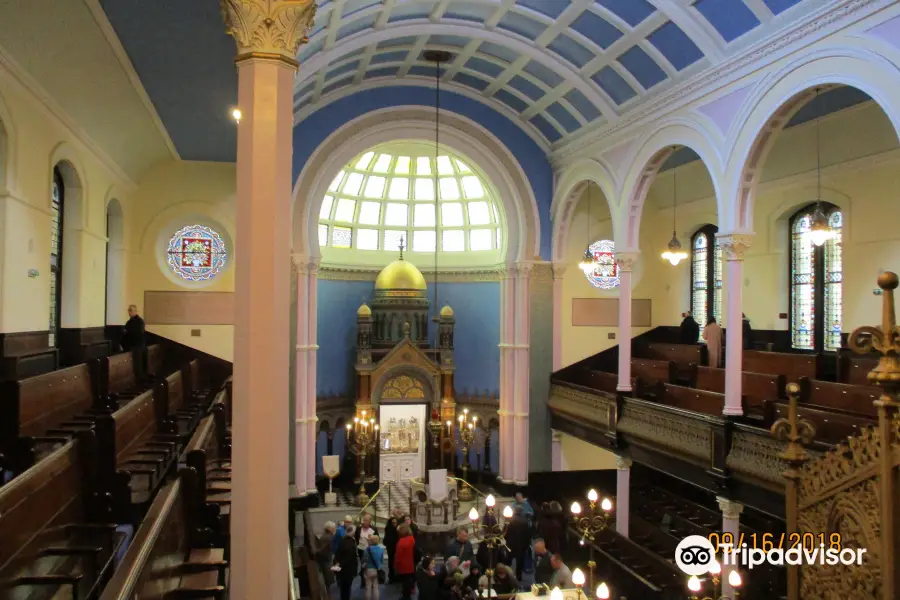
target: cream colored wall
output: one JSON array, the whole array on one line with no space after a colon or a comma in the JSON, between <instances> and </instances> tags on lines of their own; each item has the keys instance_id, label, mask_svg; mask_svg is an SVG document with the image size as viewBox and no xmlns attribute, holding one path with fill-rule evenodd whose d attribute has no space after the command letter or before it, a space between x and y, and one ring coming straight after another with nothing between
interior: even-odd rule
<instances>
[{"instance_id":1,"label":"cream colored wall","mask_svg":"<svg viewBox=\"0 0 900 600\"><path fill-rule=\"evenodd\" d=\"M231 254L223 271L207 283L198 285L181 280L173 275L167 276L168 268L165 264L165 244L176 230L186 225L198 223L212 227L225 237L228 252L232 254L235 235L234 213L235 203L235 164L182 161L172 161L155 166L141 180L133 198L134 211L131 238L133 242L128 251L129 272L127 294L130 303L137 304L142 311L145 291L187 291L234 292L234 266ZM148 322L147 330L227 360L233 360L233 325L156 325ZM191 337L191 329L201 329L201 337Z\"/></svg>"},{"instance_id":2,"label":"cream colored wall","mask_svg":"<svg viewBox=\"0 0 900 600\"><path fill-rule=\"evenodd\" d=\"M900 270L900 205L895 198L900 185L900 153L891 126L883 112L870 102L823 119L821 127L823 199L844 208L843 256L844 264L844 331L877 321L881 301L871 293L880 270ZM755 329L788 329L788 320L779 318L779 313L788 313L788 220L793 213L816 198L815 145L815 124L809 123L783 131L765 165L754 211L755 237L744 263L743 308ZM677 325L682 312L689 308L689 263L671 267L657 257L671 235L671 171L662 174L650 188L641 223L642 262L651 264L653 276L645 279L653 303L654 325ZM678 169L677 179L679 191L678 232L683 245L687 247L692 233L705 223L716 223L716 209L712 185L701 162L695 162Z\"/></svg>"},{"instance_id":3,"label":"cream colored wall","mask_svg":"<svg viewBox=\"0 0 900 600\"><path fill-rule=\"evenodd\" d=\"M564 433L558 432L561 441L562 461L561 467L563 471L595 470L600 469L616 469L616 455L609 451Z\"/></svg>"},{"instance_id":4,"label":"cream colored wall","mask_svg":"<svg viewBox=\"0 0 900 600\"><path fill-rule=\"evenodd\" d=\"M68 127L60 116L49 109L4 65L0 63L0 115L7 133L6 156L0 158L7 161L6 186L0 186L0 332L47 331L49 324L50 247L50 192L53 166L59 161L68 161L72 169L66 185L73 187L75 180L80 181L81 194L71 193L67 199L64 228L63 285L63 304L62 327L88 327L104 325L106 244L106 201L115 196L121 203L127 220L130 207L129 192L133 185L112 172L77 133ZM29 268L40 272L37 278L28 278Z\"/></svg>"}]
</instances>

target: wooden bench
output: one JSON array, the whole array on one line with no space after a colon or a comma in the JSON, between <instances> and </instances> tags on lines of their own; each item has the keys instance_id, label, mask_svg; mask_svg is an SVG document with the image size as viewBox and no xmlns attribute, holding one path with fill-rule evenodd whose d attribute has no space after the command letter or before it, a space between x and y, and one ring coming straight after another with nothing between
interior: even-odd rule
<instances>
[{"instance_id":1,"label":"wooden bench","mask_svg":"<svg viewBox=\"0 0 900 600\"><path fill-rule=\"evenodd\" d=\"M646 347L646 358L673 362L679 366L685 366L691 364L701 365L707 362L705 355L706 346L697 344L648 343Z\"/></svg>"},{"instance_id":2,"label":"wooden bench","mask_svg":"<svg viewBox=\"0 0 900 600\"><path fill-rule=\"evenodd\" d=\"M863 415L841 412L824 408L798 404L798 417L811 423L815 429L814 439L825 444L832 445L836 444L851 436L858 435L863 428L877 425L877 420ZM777 402L774 406L775 418L788 418L789 405Z\"/></svg>"},{"instance_id":3,"label":"wooden bench","mask_svg":"<svg viewBox=\"0 0 900 600\"><path fill-rule=\"evenodd\" d=\"M102 387L99 391L102 396L108 396L114 401L120 403L128 400L142 393L151 387L154 379L149 377L141 381L137 380L133 356L131 352L118 353L101 359L100 365ZM162 350L157 349L158 344L147 348L148 356L152 351L156 360ZM118 406L110 406L114 409Z\"/></svg>"},{"instance_id":4,"label":"wooden bench","mask_svg":"<svg viewBox=\"0 0 900 600\"><path fill-rule=\"evenodd\" d=\"M760 373L744 372L742 374L742 394L746 408L746 413L750 416L756 415L760 417L762 426L769 427L774 416L771 408L772 403L784 398L785 380L784 375L775 375ZM725 394L725 369L701 366L697 368L695 386L698 389Z\"/></svg>"},{"instance_id":5,"label":"wooden bench","mask_svg":"<svg viewBox=\"0 0 900 600\"><path fill-rule=\"evenodd\" d=\"M675 364L671 361L632 358L631 363L631 373L634 390L649 390L658 382L668 383L673 381L675 376Z\"/></svg>"},{"instance_id":6,"label":"wooden bench","mask_svg":"<svg viewBox=\"0 0 900 600\"><path fill-rule=\"evenodd\" d=\"M0 467L16 473L21 472L33 465L35 461L53 445L65 441L66 432L49 434L51 430L65 428L71 432L90 427L97 412L97 370L99 366L95 361L17 381L6 382L0 386L0 452L6 456L5 466Z\"/></svg>"},{"instance_id":7,"label":"wooden bench","mask_svg":"<svg viewBox=\"0 0 900 600\"><path fill-rule=\"evenodd\" d=\"M747 350L743 351L743 371L777 375L783 375L788 382L797 381L803 376L814 380L822 370L821 365L822 359L820 354L800 354Z\"/></svg>"},{"instance_id":8,"label":"wooden bench","mask_svg":"<svg viewBox=\"0 0 900 600\"><path fill-rule=\"evenodd\" d=\"M227 588L226 573L227 565L223 549L205 546L203 532L190 518L187 489L196 484L191 481L191 469L185 469L175 479L162 488L150 507L119 567L105 589L99 600L164 599L168 600L209 598L220 600L226 597Z\"/></svg>"},{"instance_id":9,"label":"wooden bench","mask_svg":"<svg viewBox=\"0 0 900 600\"><path fill-rule=\"evenodd\" d=\"M198 522L202 522L203 526L214 532L217 545L227 548L230 533L231 491L231 462L229 457L221 456L219 452L222 445L217 438L214 415L211 413L202 420L184 450L184 464L195 471L197 481L190 504Z\"/></svg>"},{"instance_id":10,"label":"wooden bench","mask_svg":"<svg viewBox=\"0 0 900 600\"><path fill-rule=\"evenodd\" d=\"M656 387L655 401L668 406L715 416L722 416L725 403L725 394L659 382ZM745 412L747 407L743 407Z\"/></svg>"},{"instance_id":11,"label":"wooden bench","mask_svg":"<svg viewBox=\"0 0 900 600\"><path fill-rule=\"evenodd\" d=\"M97 494L92 469L96 449L92 432L83 432L0 489L0 596L5 600L56 598L95 598L111 575L115 556L125 536L116 532L116 525L107 519L109 511Z\"/></svg>"},{"instance_id":12,"label":"wooden bench","mask_svg":"<svg viewBox=\"0 0 900 600\"><path fill-rule=\"evenodd\" d=\"M100 474L105 491L111 494L118 506L146 505L163 481L166 474L178 459L178 436L164 418L165 414L153 392L148 390L115 412L98 417L95 425L98 439ZM136 522L133 514L120 515L122 522ZM135 477L143 477L142 482L135 481Z\"/></svg>"},{"instance_id":13,"label":"wooden bench","mask_svg":"<svg viewBox=\"0 0 900 600\"><path fill-rule=\"evenodd\" d=\"M613 394L617 394L618 375L614 373L610 373L591 369L583 369L573 372L569 378L569 382L578 385L595 390Z\"/></svg>"},{"instance_id":14,"label":"wooden bench","mask_svg":"<svg viewBox=\"0 0 900 600\"><path fill-rule=\"evenodd\" d=\"M155 378L159 378L165 375L165 367L166 363L165 350L163 344L152 344L147 350L148 376Z\"/></svg>"},{"instance_id":15,"label":"wooden bench","mask_svg":"<svg viewBox=\"0 0 900 600\"><path fill-rule=\"evenodd\" d=\"M799 382L801 390L799 402L827 409L835 409L849 413L862 414L876 419L878 415L874 402L881 396L881 390L873 386L852 385L801 378Z\"/></svg>"},{"instance_id":16,"label":"wooden bench","mask_svg":"<svg viewBox=\"0 0 900 600\"><path fill-rule=\"evenodd\" d=\"M868 375L878 364L878 358L870 356L855 355L842 352L839 362L839 381L846 384L867 386L871 385L868 379Z\"/></svg>"},{"instance_id":17,"label":"wooden bench","mask_svg":"<svg viewBox=\"0 0 900 600\"><path fill-rule=\"evenodd\" d=\"M186 394L183 371L176 371L163 379L162 384L155 387L155 393L162 395L160 400L166 408L166 418L179 435L184 436L185 442L196 427L201 415L209 407L202 402L206 397L192 398Z\"/></svg>"}]
</instances>

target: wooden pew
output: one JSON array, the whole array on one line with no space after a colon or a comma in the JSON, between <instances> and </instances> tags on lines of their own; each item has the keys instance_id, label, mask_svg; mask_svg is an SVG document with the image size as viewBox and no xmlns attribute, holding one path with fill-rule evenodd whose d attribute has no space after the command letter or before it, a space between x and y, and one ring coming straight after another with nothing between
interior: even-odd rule
<instances>
[{"instance_id":1,"label":"wooden pew","mask_svg":"<svg viewBox=\"0 0 900 600\"><path fill-rule=\"evenodd\" d=\"M651 359L667 361L671 361L679 366L691 364L701 365L706 363L705 350L705 346L697 344L648 343L646 347L646 357Z\"/></svg>"},{"instance_id":2,"label":"wooden pew","mask_svg":"<svg viewBox=\"0 0 900 600\"><path fill-rule=\"evenodd\" d=\"M715 416L721 416L725 405L725 398L724 394L660 382L657 385L655 398L657 402L673 407ZM743 406L745 414L747 409Z\"/></svg>"},{"instance_id":3,"label":"wooden pew","mask_svg":"<svg viewBox=\"0 0 900 600\"><path fill-rule=\"evenodd\" d=\"M775 375L743 371L742 376L742 392L747 412L750 416L758 415L762 421L761 426L770 426L774 415L771 409L771 404L784 397L785 379L784 375ZM725 394L725 370L720 368L704 367L697 367L695 388Z\"/></svg>"},{"instance_id":4,"label":"wooden pew","mask_svg":"<svg viewBox=\"0 0 900 600\"><path fill-rule=\"evenodd\" d=\"M231 465L230 458L219 455L221 445L217 437L214 414L210 413L202 420L185 448L183 455L184 464L196 473L197 484L192 492L191 509L196 521L201 522L203 526L214 532L217 544L228 549L230 527L231 491Z\"/></svg>"},{"instance_id":5,"label":"wooden pew","mask_svg":"<svg viewBox=\"0 0 900 600\"><path fill-rule=\"evenodd\" d=\"M119 506L147 504L161 484L166 474L175 463L178 455L178 435L165 420L165 412L152 391L146 391L114 413L104 415L98 418L95 425L98 441L101 485L114 499ZM118 515L120 522L136 522L135 514ZM143 477L142 481L136 481L135 477Z\"/></svg>"},{"instance_id":6,"label":"wooden pew","mask_svg":"<svg viewBox=\"0 0 900 600\"><path fill-rule=\"evenodd\" d=\"M863 415L848 413L800 404L798 404L798 417L811 423L815 428L815 440L827 444L836 444L851 436L859 434L863 428L877 425L877 420ZM789 405L777 402L774 406L775 418L788 418Z\"/></svg>"},{"instance_id":7,"label":"wooden pew","mask_svg":"<svg viewBox=\"0 0 900 600\"><path fill-rule=\"evenodd\" d=\"M569 383L612 394L617 394L616 390L618 379L618 374L604 372L591 369L584 369L572 373L569 379Z\"/></svg>"},{"instance_id":8,"label":"wooden pew","mask_svg":"<svg viewBox=\"0 0 900 600\"><path fill-rule=\"evenodd\" d=\"M0 467L18 473L32 466L39 456L54 444L62 443L71 432L90 427L97 412L97 371L98 365L95 361L17 381L4 383L0 389L0 452L6 456L6 465ZM66 432L56 431L54 436L48 433L65 427Z\"/></svg>"},{"instance_id":9,"label":"wooden pew","mask_svg":"<svg viewBox=\"0 0 900 600\"><path fill-rule=\"evenodd\" d=\"M159 378L165 375L165 369L166 359L164 346L161 344L153 344L147 348L148 376L155 378Z\"/></svg>"},{"instance_id":10,"label":"wooden pew","mask_svg":"<svg viewBox=\"0 0 900 600\"><path fill-rule=\"evenodd\" d=\"M190 518L188 491L196 482L191 479L191 469L184 469L178 477L162 488L150 507L119 567L105 589L99 600L165 599L170 600L210 598L220 600L225 598L227 590L226 565L223 549L209 547L201 530Z\"/></svg>"},{"instance_id":11,"label":"wooden pew","mask_svg":"<svg viewBox=\"0 0 900 600\"><path fill-rule=\"evenodd\" d=\"M189 397L185 389L184 371L177 371L164 378L162 384L155 387L155 393L163 395L160 401L166 406L166 418L173 426L179 435L185 436L184 442L195 428L202 413L206 410L207 406L203 404L204 396L198 399Z\"/></svg>"},{"instance_id":12,"label":"wooden pew","mask_svg":"<svg viewBox=\"0 0 900 600\"><path fill-rule=\"evenodd\" d=\"M821 365L822 359L820 354L800 354L747 350L743 350L743 371L777 375L783 375L787 381L796 381L803 377L815 379L822 370Z\"/></svg>"},{"instance_id":13,"label":"wooden pew","mask_svg":"<svg viewBox=\"0 0 900 600\"><path fill-rule=\"evenodd\" d=\"M95 461L95 441L92 432L83 432L0 489L0 596L5 600L56 598L95 598L111 575L115 556L125 536L117 533L115 524L108 520L109 507L103 505L102 497L97 495L92 467Z\"/></svg>"},{"instance_id":14,"label":"wooden pew","mask_svg":"<svg viewBox=\"0 0 900 600\"><path fill-rule=\"evenodd\" d=\"M149 378L138 382L132 352L124 352L102 358L100 364L102 386L99 391L102 396L108 396L118 402L130 399L147 390L152 385L153 379ZM156 362L154 366L162 366L158 362L162 351L160 345L154 345L147 348L148 356L152 353ZM162 375L162 373L158 374L150 372L154 375Z\"/></svg>"},{"instance_id":15,"label":"wooden pew","mask_svg":"<svg viewBox=\"0 0 900 600\"><path fill-rule=\"evenodd\" d=\"M878 358L842 353L839 362L839 381L846 384L867 386L871 385L868 379L868 374L878 365Z\"/></svg>"},{"instance_id":16,"label":"wooden pew","mask_svg":"<svg viewBox=\"0 0 900 600\"><path fill-rule=\"evenodd\" d=\"M675 363L668 361L632 358L631 363L631 373L634 390L650 391L652 393L653 386L658 382L668 383L673 381L675 376Z\"/></svg>"},{"instance_id":17,"label":"wooden pew","mask_svg":"<svg viewBox=\"0 0 900 600\"><path fill-rule=\"evenodd\" d=\"M873 403L881 396L881 390L873 386L852 385L801 378L799 384L801 389L800 402L809 405L829 409L835 409L849 413L854 413L868 416L872 418L877 418L877 410Z\"/></svg>"}]
</instances>

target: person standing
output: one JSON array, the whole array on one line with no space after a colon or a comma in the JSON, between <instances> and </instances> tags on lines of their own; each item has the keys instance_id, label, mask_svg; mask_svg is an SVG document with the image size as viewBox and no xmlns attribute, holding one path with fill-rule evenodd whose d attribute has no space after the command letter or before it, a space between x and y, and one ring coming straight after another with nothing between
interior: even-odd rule
<instances>
[{"instance_id":1,"label":"person standing","mask_svg":"<svg viewBox=\"0 0 900 600\"><path fill-rule=\"evenodd\" d=\"M381 545L379 536L374 534L368 538L368 544L363 555L365 594L366 600L379 600L379 587L384 578L383 574L379 577L379 573L383 573L384 565L385 560L389 560L386 551L385 546Z\"/></svg>"},{"instance_id":2,"label":"person standing","mask_svg":"<svg viewBox=\"0 0 900 600\"><path fill-rule=\"evenodd\" d=\"M373 525L371 514L365 513L362 517L360 525L356 529L354 536L357 545L361 568L360 572L361 580L361 589L366 589L365 570L365 562L364 553L369 543L370 537L374 535L378 535L378 529Z\"/></svg>"},{"instance_id":3,"label":"person standing","mask_svg":"<svg viewBox=\"0 0 900 600\"><path fill-rule=\"evenodd\" d=\"M345 535L341 540L336 554L334 559L336 564L339 569L336 576L340 592L340 600L350 600L353 581L358 573L358 559L356 543L352 535Z\"/></svg>"},{"instance_id":4,"label":"person standing","mask_svg":"<svg viewBox=\"0 0 900 600\"><path fill-rule=\"evenodd\" d=\"M679 340L681 344L698 344L700 333L700 326L693 317L692 313L688 311L680 326Z\"/></svg>"},{"instance_id":5,"label":"person standing","mask_svg":"<svg viewBox=\"0 0 900 600\"><path fill-rule=\"evenodd\" d=\"M434 559L430 556L425 556L421 561L415 573L415 580L418 591L418 600L438 600L438 595L440 584L439 580L434 568Z\"/></svg>"},{"instance_id":6,"label":"person standing","mask_svg":"<svg viewBox=\"0 0 900 600\"><path fill-rule=\"evenodd\" d=\"M515 569L516 579L521 580L523 571L525 567L526 557L530 548L531 530L529 523L521 508L516 507L513 516L508 525L506 536L506 542L511 554L512 558L515 562Z\"/></svg>"},{"instance_id":7,"label":"person standing","mask_svg":"<svg viewBox=\"0 0 900 600\"><path fill-rule=\"evenodd\" d=\"M316 549L316 559L318 563L324 579L326 588L329 588L334 581L334 573L331 569L334 556L333 539L336 528L335 522L329 521L324 524L323 534L318 537Z\"/></svg>"},{"instance_id":8,"label":"person standing","mask_svg":"<svg viewBox=\"0 0 900 600\"><path fill-rule=\"evenodd\" d=\"M717 323L715 317L710 317L706 326L703 332L703 339L706 341L708 353L708 366L716 368L721 367L723 333L721 328Z\"/></svg>"},{"instance_id":9,"label":"person standing","mask_svg":"<svg viewBox=\"0 0 900 600\"><path fill-rule=\"evenodd\" d=\"M541 538L536 538L534 545L534 583L539 584L549 584L554 573L554 569L551 563L551 555L547 550L544 540Z\"/></svg>"},{"instance_id":10,"label":"person standing","mask_svg":"<svg viewBox=\"0 0 900 600\"><path fill-rule=\"evenodd\" d=\"M391 557L395 554L398 537L397 530L402 521L403 514L400 510L395 508L391 512L391 516L385 525L383 541L389 557ZM393 561L388 560L388 583L394 583L395 579L395 573Z\"/></svg>"},{"instance_id":11,"label":"person standing","mask_svg":"<svg viewBox=\"0 0 900 600\"><path fill-rule=\"evenodd\" d=\"M464 527L460 527L457 532L457 537L449 542L444 551L444 559L446 560L452 556L458 557L461 562L472 560L475 556L471 542L469 540L469 531Z\"/></svg>"},{"instance_id":12,"label":"person standing","mask_svg":"<svg viewBox=\"0 0 900 600\"><path fill-rule=\"evenodd\" d=\"M753 331L749 320L743 312L742 315L743 349L748 350L753 348Z\"/></svg>"},{"instance_id":13,"label":"person standing","mask_svg":"<svg viewBox=\"0 0 900 600\"><path fill-rule=\"evenodd\" d=\"M132 353L136 381L143 381L146 375L146 347L145 324L143 319L139 316L136 305L133 304L128 307L129 320L124 325L121 343L123 351Z\"/></svg>"},{"instance_id":14,"label":"person standing","mask_svg":"<svg viewBox=\"0 0 900 600\"><path fill-rule=\"evenodd\" d=\"M396 546L396 550L392 558L395 572L395 576L401 580L402 588L402 593L401 598L404 600L410 600L415 583L415 574L416 570L415 557L415 540L409 526L405 523L398 526L398 540Z\"/></svg>"}]
</instances>

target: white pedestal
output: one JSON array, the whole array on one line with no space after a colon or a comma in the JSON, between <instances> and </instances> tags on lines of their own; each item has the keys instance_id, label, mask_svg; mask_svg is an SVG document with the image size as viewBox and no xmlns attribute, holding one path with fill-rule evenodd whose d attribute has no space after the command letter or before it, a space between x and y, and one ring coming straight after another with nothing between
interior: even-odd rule
<instances>
[{"instance_id":1,"label":"white pedestal","mask_svg":"<svg viewBox=\"0 0 900 600\"><path fill-rule=\"evenodd\" d=\"M332 492L326 492L324 495L325 506L332 507L337 505L337 497L336 493Z\"/></svg>"}]
</instances>

